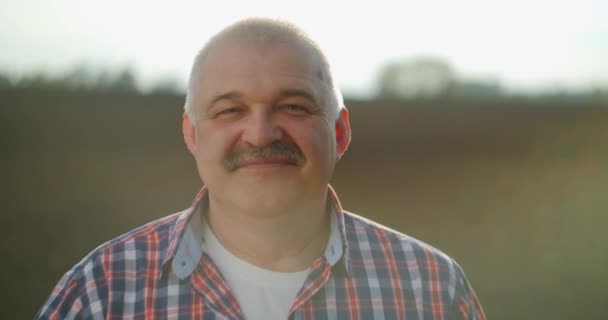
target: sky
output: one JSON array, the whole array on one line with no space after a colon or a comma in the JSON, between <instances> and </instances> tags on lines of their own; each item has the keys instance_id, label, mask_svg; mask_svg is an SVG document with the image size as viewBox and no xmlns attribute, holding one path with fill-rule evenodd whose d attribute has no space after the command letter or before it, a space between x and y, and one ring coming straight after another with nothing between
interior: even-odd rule
<instances>
[{"instance_id":1,"label":"sky","mask_svg":"<svg viewBox=\"0 0 608 320\"><path fill-rule=\"evenodd\" d=\"M287 19L301 26L324 50L346 96L369 97L375 95L378 70L388 61L423 56L434 56L447 60L462 79L498 82L507 92L529 93L558 90L581 90L600 87L608 88L608 0L530 0L388 1L384 0L364 1L236 1L222 0L218 1L84 0L0 0L0 70L17 76L37 71L59 74L79 64L99 68L119 69L129 65L133 68L144 89L163 79L172 79L181 84L185 84L195 54L210 36L235 20L251 16L266 16Z\"/></svg>"}]
</instances>

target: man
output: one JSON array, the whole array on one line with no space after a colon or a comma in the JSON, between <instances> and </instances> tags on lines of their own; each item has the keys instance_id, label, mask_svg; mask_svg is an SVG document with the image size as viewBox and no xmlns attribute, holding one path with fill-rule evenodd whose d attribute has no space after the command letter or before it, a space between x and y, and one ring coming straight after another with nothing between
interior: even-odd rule
<instances>
[{"instance_id":1,"label":"man","mask_svg":"<svg viewBox=\"0 0 608 320\"><path fill-rule=\"evenodd\" d=\"M207 43L196 58L191 74L182 125L186 146L193 155L205 186L196 197L191 208L143 226L97 248L63 277L36 318L43 319L101 319L106 318L159 319L485 319L483 312L461 269L453 260L431 246L342 210L336 195L328 184L337 162L347 149L351 136L348 115L326 59L316 44L294 26L284 22L264 19L247 19L226 28Z\"/></svg>"}]
</instances>

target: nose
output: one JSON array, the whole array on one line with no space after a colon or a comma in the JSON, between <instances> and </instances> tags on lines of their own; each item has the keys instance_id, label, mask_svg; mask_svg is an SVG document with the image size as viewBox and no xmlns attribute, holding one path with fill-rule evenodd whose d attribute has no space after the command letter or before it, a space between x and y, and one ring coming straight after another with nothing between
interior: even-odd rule
<instances>
[{"instance_id":1,"label":"nose","mask_svg":"<svg viewBox=\"0 0 608 320\"><path fill-rule=\"evenodd\" d=\"M260 111L256 112L253 112L246 123L242 137L242 141L250 145L260 147L268 145L275 141L279 140L283 138L283 131L274 118L271 112Z\"/></svg>"}]
</instances>

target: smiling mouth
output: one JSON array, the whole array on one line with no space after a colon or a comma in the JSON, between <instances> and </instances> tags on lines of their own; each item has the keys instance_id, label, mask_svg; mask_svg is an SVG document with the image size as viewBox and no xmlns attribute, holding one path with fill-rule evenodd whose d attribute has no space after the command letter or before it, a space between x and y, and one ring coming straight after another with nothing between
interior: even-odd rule
<instances>
[{"instance_id":1,"label":"smiling mouth","mask_svg":"<svg viewBox=\"0 0 608 320\"><path fill-rule=\"evenodd\" d=\"M242 161L238 164L238 168L249 167L264 167L287 166L297 166L297 163L287 158L261 158L259 159L250 159Z\"/></svg>"},{"instance_id":2,"label":"smiling mouth","mask_svg":"<svg viewBox=\"0 0 608 320\"><path fill-rule=\"evenodd\" d=\"M224 167L229 173L243 167L276 167L291 166L302 167L307 162L302 152L296 144L286 141L278 140L266 146L260 147L254 147L236 148L228 153L224 161Z\"/></svg>"}]
</instances>

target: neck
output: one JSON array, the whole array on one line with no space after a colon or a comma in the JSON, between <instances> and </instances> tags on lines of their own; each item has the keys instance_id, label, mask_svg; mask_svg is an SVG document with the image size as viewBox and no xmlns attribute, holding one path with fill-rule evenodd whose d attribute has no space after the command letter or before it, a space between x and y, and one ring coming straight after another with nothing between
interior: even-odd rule
<instances>
[{"instance_id":1,"label":"neck","mask_svg":"<svg viewBox=\"0 0 608 320\"><path fill-rule=\"evenodd\" d=\"M329 215L326 209L326 198L320 201L278 210L245 210L213 201L213 197L210 193L207 221L215 235L222 245L237 257L264 269L281 272L293 272L307 269L323 254L329 237Z\"/></svg>"}]
</instances>

